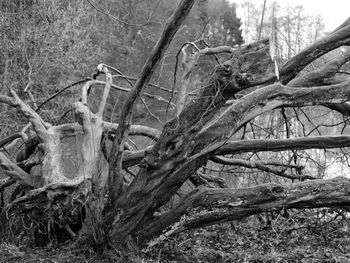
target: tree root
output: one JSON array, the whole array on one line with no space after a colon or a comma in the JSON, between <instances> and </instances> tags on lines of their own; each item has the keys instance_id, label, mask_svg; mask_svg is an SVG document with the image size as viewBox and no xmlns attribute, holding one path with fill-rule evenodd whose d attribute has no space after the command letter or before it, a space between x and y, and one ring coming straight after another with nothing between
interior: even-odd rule
<instances>
[{"instance_id":1,"label":"tree root","mask_svg":"<svg viewBox=\"0 0 350 263\"><path fill-rule=\"evenodd\" d=\"M2 232L3 236L14 238L14 236L27 237L34 237L33 241L35 245L42 246L51 243L55 243L59 244L68 240L77 238L79 233L82 228L84 220L86 216L85 211L85 202L87 198L84 189L61 187L50 188L46 187L28 192L25 196L18 198L8 205L1 218ZM26 232L18 235L22 231Z\"/></svg>"}]
</instances>

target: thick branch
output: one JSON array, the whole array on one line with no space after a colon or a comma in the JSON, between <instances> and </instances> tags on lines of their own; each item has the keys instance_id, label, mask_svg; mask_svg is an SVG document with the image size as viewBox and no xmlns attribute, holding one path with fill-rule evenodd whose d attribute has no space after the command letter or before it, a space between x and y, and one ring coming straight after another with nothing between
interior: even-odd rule
<instances>
[{"instance_id":1,"label":"thick branch","mask_svg":"<svg viewBox=\"0 0 350 263\"><path fill-rule=\"evenodd\" d=\"M320 136L299 138L287 139L261 140L248 140L234 141L228 142L215 151L215 154L219 155L232 154L236 154L246 152L273 151L299 150L306 149L320 149L331 148L350 147L350 136Z\"/></svg>"},{"instance_id":2,"label":"thick branch","mask_svg":"<svg viewBox=\"0 0 350 263\"><path fill-rule=\"evenodd\" d=\"M95 179L99 178L98 167L98 162L100 159L100 144L103 132L103 121L102 117L110 90L112 83L112 76L107 67L103 64L99 64L97 67L98 72L103 72L106 76L106 82L103 94L99 106L98 112L95 114L92 113L86 104L89 85L84 85L82 89L82 97L81 102L77 102L73 105L75 114L77 115L79 122L82 125L83 135L81 151L82 157L82 162L79 167L77 176L78 180ZM62 131L66 134L76 130L76 124L71 127L68 125L64 125L56 128L62 135Z\"/></svg>"},{"instance_id":3,"label":"thick branch","mask_svg":"<svg viewBox=\"0 0 350 263\"><path fill-rule=\"evenodd\" d=\"M82 162L79 167L77 176L80 180L87 179L91 179L96 173L98 169L97 164L98 158L100 151L100 144L102 136L102 127L103 123L102 119L99 115L91 113L90 109L86 105L81 102L77 102L73 105L75 113L78 115L83 131L83 137L81 150L82 156ZM59 129L62 130L62 125Z\"/></svg>"},{"instance_id":4,"label":"thick branch","mask_svg":"<svg viewBox=\"0 0 350 263\"><path fill-rule=\"evenodd\" d=\"M350 60L350 52L348 51L337 58L329 62L320 68L300 76L292 80L288 84L288 86L295 87L309 87L337 84L345 80L341 79L334 78L335 75L342 66Z\"/></svg>"},{"instance_id":5,"label":"thick branch","mask_svg":"<svg viewBox=\"0 0 350 263\"><path fill-rule=\"evenodd\" d=\"M200 55L211 55L223 53L232 53L236 51L236 49L232 47L228 46L220 46L218 47L207 47L199 51Z\"/></svg>"},{"instance_id":6,"label":"thick branch","mask_svg":"<svg viewBox=\"0 0 350 263\"><path fill-rule=\"evenodd\" d=\"M260 212L294 208L300 209L322 207L342 206L350 204L350 180L342 177L338 177L330 180L316 180L286 185L274 184L276 183L262 185L250 188L238 189L226 188L222 189L204 188L196 190L184 198L176 208L159 218L155 218L145 227L138 232L139 240L145 240L160 233L171 224L177 222L182 216L186 214L184 220L172 230L172 233L178 233L185 230L232 220L238 220Z\"/></svg>"},{"instance_id":7,"label":"thick branch","mask_svg":"<svg viewBox=\"0 0 350 263\"><path fill-rule=\"evenodd\" d=\"M248 152L273 151L301 150L312 149L326 149L346 147L350 147L350 136L343 135L341 136L320 136L299 138L287 139L275 139L271 140L265 139L230 141L224 143L220 143L218 149L213 147L214 151L212 153L217 155L236 154ZM145 149L133 152L128 152L123 159L123 167L127 167L135 165L141 162L145 155ZM265 165L284 166L283 164L277 164L269 162L261 163ZM287 166L299 169L302 167Z\"/></svg>"},{"instance_id":8,"label":"thick branch","mask_svg":"<svg viewBox=\"0 0 350 263\"><path fill-rule=\"evenodd\" d=\"M251 93L236 101L221 114L215 118L212 122L210 122L200 131L199 135L208 138L216 139L220 137L224 140L230 138L232 134L236 132L243 124L263 113L282 106L290 107L316 105L322 105L326 103L341 103L350 99L350 80L339 84L328 86L309 88L291 88L278 83L262 88ZM207 146L208 151L213 151L213 147L218 147L218 145L213 145L211 146ZM206 143L210 143L207 138Z\"/></svg>"},{"instance_id":9,"label":"thick branch","mask_svg":"<svg viewBox=\"0 0 350 263\"><path fill-rule=\"evenodd\" d=\"M335 31L329 35L317 41L313 44L303 50L295 56L288 61L280 70L281 82L285 84L291 80L306 66L317 58L341 46L350 45L350 24Z\"/></svg>"},{"instance_id":10,"label":"thick branch","mask_svg":"<svg viewBox=\"0 0 350 263\"><path fill-rule=\"evenodd\" d=\"M43 121L39 115L21 100L13 90L10 90L11 94L13 97L12 98L5 96L4 95L0 96L0 101L1 103L5 103L9 105L17 108L32 124L34 129L42 141L46 140L47 133L46 129L50 127L51 127L51 125Z\"/></svg>"}]
</instances>

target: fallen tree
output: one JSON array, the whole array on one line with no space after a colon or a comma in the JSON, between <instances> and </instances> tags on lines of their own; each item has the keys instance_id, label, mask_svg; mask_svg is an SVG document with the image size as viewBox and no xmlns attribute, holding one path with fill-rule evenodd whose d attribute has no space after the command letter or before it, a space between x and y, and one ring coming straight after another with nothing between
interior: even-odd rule
<instances>
[{"instance_id":1,"label":"fallen tree","mask_svg":"<svg viewBox=\"0 0 350 263\"><path fill-rule=\"evenodd\" d=\"M334 32L310 46L285 63L279 70L279 82L275 73L275 65L270 57L269 39L235 49L228 47L199 51L193 59L223 52L232 54L230 59L217 66L214 73L200 91L185 104L182 96L186 93L191 68L196 64L193 60L188 61L182 84L179 107L176 115L166 123L162 131L139 125L132 125L131 118L134 109L151 78L152 74L182 22L191 9L195 0L183 0L167 23L161 37L143 68L123 107L118 125L103 121L103 114L110 89L114 87L111 67L103 64L98 65L96 75L83 84L80 100L74 103L73 110L78 122L59 125L48 124L11 89L10 96L0 95L0 102L16 108L30 123L22 131L0 141L2 148L15 140L23 140L25 146L17 155L15 162L4 153L0 153L0 165L8 177L0 181L0 190L5 189L16 182L18 186L7 204L2 206L2 238L13 232L19 235L32 233L38 241L77 239L84 228L84 238L92 240L95 248L101 249L110 244L118 245L132 249L142 247L153 238L170 235L189 229L242 218L265 211L293 208L337 207L349 205L349 179L341 178L317 181L314 175L303 175L298 178L313 180L286 185L273 183L242 189L215 188L208 181L220 183L216 178L202 175L197 171L211 160L229 165L255 168L279 175L270 163L254 163L220 156L249 152L348 147L350 141L348 136L307 137L275 140L238 140L237 136L245 125L261 114L284 107L324 106L347 115L350 96L350 81L336 78L337 70L348 61L348 56L325 67L305 75L297 75L311 62L330 51L342 46L350 45L350 25L346 22ZM81 136L81 158L77 172L73 177L64 174L64 163L62 159L62 140L74 136ZM104 90L96 114L88 106L88 94L93 84L104 85ZM156 142L145 150L133 151L127 141L130 135L147 136ZM189 179L195 186L194 190L188 193L172 209L162 209ZM136 173L130 179L125 170L138 164ZM102 172L99 165L103 161L108 163L108 173ZM33 166L40 166L39 172L32 173ZM105 76L105 81L96 80L97 75ZM111 140L111 150L104 144ZM288 175L284 177L295 179L299 177Z\"/></svg>"}]
</instances>

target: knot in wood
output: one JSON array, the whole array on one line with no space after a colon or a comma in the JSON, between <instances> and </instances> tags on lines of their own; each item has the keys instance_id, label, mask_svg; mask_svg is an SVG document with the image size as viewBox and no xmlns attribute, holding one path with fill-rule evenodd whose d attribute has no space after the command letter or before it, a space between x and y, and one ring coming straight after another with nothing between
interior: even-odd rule
<instances>
[{"instance_id":1,"label":"knot in wood","mask_svg":"<svg viewBox=\"0 0 350 263\"><path fill-rule=\"evenodd\" d=\"M281 185L278 185L274 186L271 190L272 194L277 195L278 195L284 192L284 187Z\"/></svg>"},{"instance_id":2,"label":"knot in wood","mask_svg":"<svg viewBox=\"0 0 350 263\"><path fill-rule=\"evenodd\" d=\"M216 70L215 70L218 75L219 79L221 77L227 77L231 76L233 71L232 69L232 65L230 61L227 61L222 64L216 67Z\"/></svg>"},{"instance_id":3,"label":"knot in wood","mask_svg":"<svg viewBox=\"0 0 350 263\"><path fill-rule=\"evenodd\" d=\"M241 72L243 73L238 74L235 76L235 80L238 85L239 86L243 87L246 86L253 81L253 76L249 73Z\"/></svg>"},{"instance_id":4,"label":"knot in wood","mask_svg":"<svg viewBox=\"0 0 350 263\"><path fill-rule=\"evenodd\" d=\"M159 167L159 154L155 152L151 151L147 151L145 152L145 156L144 158L138 166L142 168L158 169Z\"/></svg>"}]
</instances>

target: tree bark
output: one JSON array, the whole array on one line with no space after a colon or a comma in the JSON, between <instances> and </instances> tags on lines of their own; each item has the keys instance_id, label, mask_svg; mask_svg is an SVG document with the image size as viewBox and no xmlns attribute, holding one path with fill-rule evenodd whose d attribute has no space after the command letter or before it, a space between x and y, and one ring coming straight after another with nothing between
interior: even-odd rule
<instances>
[{"instance_id":1,"label":"tree bark","mask_svg":"<svg viewBox=\"0 0 350 263\"><path fill-rule=\"evenodd\" d=\"M160 235L165 228L179 220L184 215L185 219L171 230L163 233L165 236L178 233L189 229L202 227L222 222L237 220L262 212L273 211L284 209L296 208L300 209L321 207L334 206L332 207L346 206L350 204L350 180L342 177L326 180L316 180L286 185L272 183L249 188L235 189L228 188L222 189L205 188L197 189L182 199L178 206L171 211L155 219L143 228L139 230L138 235L140 241L144 240L148 240L152 237Z\"/></svg>"}]
</instances>

